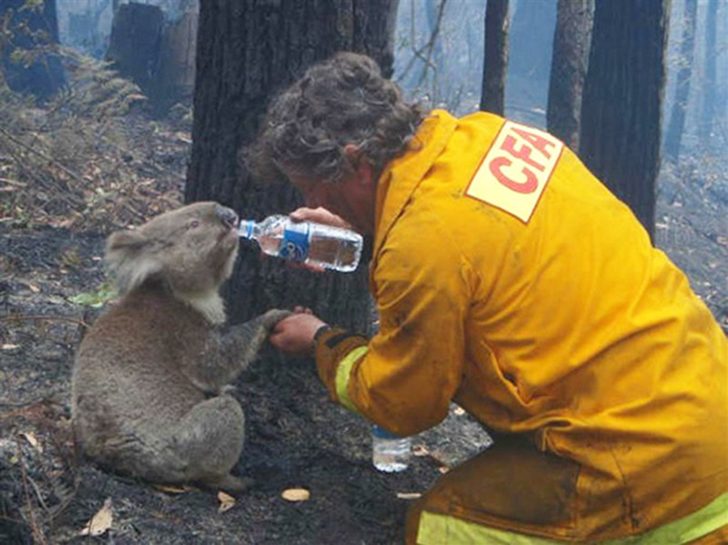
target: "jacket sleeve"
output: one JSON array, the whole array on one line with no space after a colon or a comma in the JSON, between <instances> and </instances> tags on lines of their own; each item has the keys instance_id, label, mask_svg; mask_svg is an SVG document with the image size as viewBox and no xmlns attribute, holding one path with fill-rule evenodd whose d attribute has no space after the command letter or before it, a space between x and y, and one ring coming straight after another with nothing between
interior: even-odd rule
<instances>
[{"instance_id":1,"label":"jacket sleeve","mask_svg":"<svg viewBox=\"0 0 728 545\"><path fill-rule=\"evenodd\" d=\"M459 386L463 368L466 321L470 300L472 274L467 263L460 255L454 242L448 239L441 226L432 227L435 219L391 232L373 267L372 285L379 309L380 329L367 345L365 339L337 330L329 331L317 341L316 354L319 373L334 399L347 407L395 433L409 435L432 427L446 417L450 402Z\"/></svg>"}]
</instances>

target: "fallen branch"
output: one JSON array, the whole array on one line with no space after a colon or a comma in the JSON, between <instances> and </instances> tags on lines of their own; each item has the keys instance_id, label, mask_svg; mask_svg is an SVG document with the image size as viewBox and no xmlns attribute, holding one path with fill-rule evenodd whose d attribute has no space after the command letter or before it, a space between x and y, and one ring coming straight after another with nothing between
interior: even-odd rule
<instances>
[{"instance_id":1,"label":"fallen branch","mask_svg":"<svg viewBox=\"0 0 728 545\"><path fill-rule=\"evenodd\" d=\"M23 159L16 154L15 150L9 149L6 145L6 149L13 158L15 163L27 176L33 180L40 186L50 190L54 189L43 179L37 176L31 170L26 168ZM73 196L72 194L68 193L67 189L61 193L61 198L71 205L76 207L82 205L83 201ZM7 134L7 132L0 127L0 132ZM15 141L11 136L11 141Z\"/></svg>"},{"instance_id":2,"label":"fallen branch","mask_svg":"<svg viewBox=\"0 0 728 545\"><path fill-rule=\"evenodd\" d=\"M3 177L0 177L0 182L4 183L18 187L23 188L27 187L27 183L25 183L15 180Z\"/></svg>"},{"instance_id":3,"label":"fallen branch","mask_svg":"<svg viewBox=\"0 0 728 545\"><path fill-rule=\"evenodd\" d=\"M89 328L90 325L81 319L59 316L33 315L19 315L15 314L10 316L0 316L0 322L6 321L11 322L17 320L35 320L58 321L67 321L79 325L80 327Z\"/></svg>"},{"instance_id":4,"label":"fallen branch","mask_svg":"<svg viewBox=\"0 0 728 545\"><path fill-rule=\"evenodd\" d=\"M17 138L13 135L0 127L0 133L4 134L8 139L31 152L37 155L47 161L55 165L68 175L77 180L86 183L83 177L71 170L55 159L41 152Z\"/></svg>"},{"instance_id":5,"label":"fallen branch","mask_svg":"<svg viewBox=\"0 0 728 545\"><path fill-rule=\"evenodd\" d=\"M36 398L35 400L20 402L10 402L0 401L0 407L10 407L16 409L6 413L0 413L0 421L7 420L24 413L29 407L33 407L46 401L46 398Z\"/></svg>"},{"instance_id":6,"label":"fallen branch","mask_svg":"<svg viewBox=\"0 0 728 545\"><path fill-rule=\"evenodd\" d=\"M21 471L21 475L28 513L30 521L30 526L35 543L46 544L47 542L44 533L37 523L34 509L32 503L29 487L29 483L30 479L27 473L27 469L24 462L22 451L18 442L16 440L16 453Z\"/></svg>"}]
</instances>

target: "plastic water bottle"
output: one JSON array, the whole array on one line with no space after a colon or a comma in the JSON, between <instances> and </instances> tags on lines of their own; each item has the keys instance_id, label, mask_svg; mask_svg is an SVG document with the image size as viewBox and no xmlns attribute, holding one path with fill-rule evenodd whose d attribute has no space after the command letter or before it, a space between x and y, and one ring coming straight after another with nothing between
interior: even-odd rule
<instances>
[{"instance_id":1,"label":"plastic water bottle","mask_svg":"<svg viewBox=\"0 0 728 545\"><path fill-rule=\"evenodd\" d=\"M272 215L260 222L249 220L242 220L237 231L241 237L254 240L260 245L262 251L266 254L342 272L349 272L355 270L360 260L364 238L359 234L350 230L311 222L295 222L285 215Z\"/></svg>"},{"instance_id":2,"label":"plastic water bottle","mask_svg":"<svg viewBox=\"0 0 728 545\"><path fill-rule=\"evenodd\" d=\"M372 456L373 464L379 471L388 472L399 472L407 469L411 455L411 437L400 437L375 424L372 427Z\"/></svg>"}]
</instances>

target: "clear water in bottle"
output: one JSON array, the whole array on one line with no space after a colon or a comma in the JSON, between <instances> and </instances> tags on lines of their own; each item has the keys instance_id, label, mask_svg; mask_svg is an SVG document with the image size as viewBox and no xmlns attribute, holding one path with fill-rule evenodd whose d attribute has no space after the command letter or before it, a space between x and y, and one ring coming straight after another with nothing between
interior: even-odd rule
<instances>
[{"instance_id":1,"label":"clear water in bottle","mask_svg":"<svg viewBox=\"0 0 728 545\"><path fill-rule=\"evenodd\" d=\"M411 455L411 437L401 437L396 435L377 425L372 425L372 458L373 464L379 471L388 472L401 472L408 468L409 462Z\"/></svg>"},{"instance_id":2,"label":"clear water in bottle","mask_svg":"<svg viewBox=\"0 0 728 545\"><path fill-rule=\"evenodd\" d=\"M241 237L258 241L263 253L342 272L349 272L355 270L360 260L363 243L363 236L350 230L311 222L295 222L283 215L273 215L260 222L249 220L241 220L238 231Z\"/></svg>"}]
</instances>

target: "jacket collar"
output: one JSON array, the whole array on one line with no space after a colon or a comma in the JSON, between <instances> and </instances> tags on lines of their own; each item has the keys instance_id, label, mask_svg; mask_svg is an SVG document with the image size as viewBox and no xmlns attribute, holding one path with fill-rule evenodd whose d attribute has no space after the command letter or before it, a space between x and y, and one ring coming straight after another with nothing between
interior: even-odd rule
<instances>
[{"instance_id":1,"label":"jacket collar","mask_svg":"<svg viewBox=\"0 0 728 545\"><path fill-rule=\"evenodd\" d=\"M376 226L373 253L373 262L375 262L385 239L392 226L400 215L415 190L449 141L457 125L457 119L444 110L433 110L421 123L414 137L403 154L388 163L380 176L377 186L375 221Z\"/></svg>"}]
</instances>

